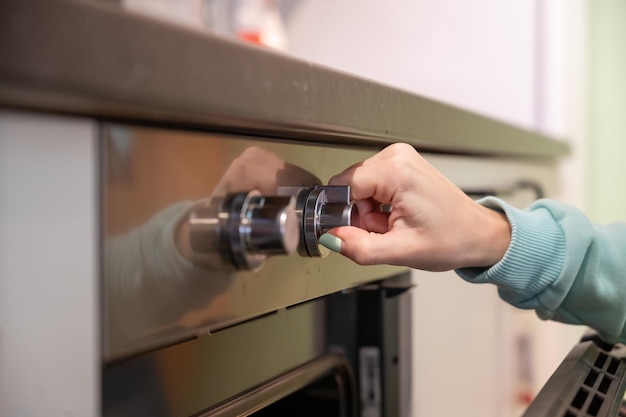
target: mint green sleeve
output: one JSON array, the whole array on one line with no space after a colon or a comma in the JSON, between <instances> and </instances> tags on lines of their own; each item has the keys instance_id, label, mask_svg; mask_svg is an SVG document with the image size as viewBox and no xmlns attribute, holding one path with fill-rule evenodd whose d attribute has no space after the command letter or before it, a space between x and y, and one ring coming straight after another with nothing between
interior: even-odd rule
<instances>
[{"instance_id":1,"label":"mint green sleeve","mask_svg":"<svg viewBox=\"0 0 626 417\"><path fill-rule=\"evenodd\" d=\"M182 202L171 206L156 214L144 224L122 235L107 239L104 246L104 277L107 290L114 301L124 303L134 303L143 294L149 294L154 297L158 296L164 299L180 297L184 290L196 280L206 280L206 271L198 268L180 254L176 246L175 236L177 227L193 205L189 202Z\"/></svg>"},{"instance_id":2,"label":"mint green sleeve","mask_svg":"<svg viewBox=\"0 0 626 417\"><path fill-rule=\"evenodd\" d=\"M595 225L581 211L571 206L546 199L539 200L524 210L517 209L494 197L488 197L478 202L483 205L505 213L511 223L512 231L511 244L502 260L490 268L464 268L456 271L462 278L470 282L495 284L502 299L519 308L535 310L540 318L549 319L566 323L587 325L597 331L606 342L626 342L626 224Z\"/></svg>"}]
</instances>

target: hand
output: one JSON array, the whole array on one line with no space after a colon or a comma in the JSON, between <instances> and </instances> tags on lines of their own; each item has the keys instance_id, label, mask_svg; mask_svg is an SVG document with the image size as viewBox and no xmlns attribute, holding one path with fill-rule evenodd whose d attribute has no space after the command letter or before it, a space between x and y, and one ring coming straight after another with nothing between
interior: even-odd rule
<instances>
[{"instance_id":1,"label":"hand","mask_svg":"<svg viewBox=\"0 0 626 417\"><path fill-rule=\"evenodd\" d=\"M504 214L484 207L475 202L449 181L423 158L412 146L405 144L394 144L368 159L351 167L330 179L329 185L350 185L352 196L359 210L360 228L349 226L334 229L328 232L341 240L341 253L361 265L382 264L392 264L434 271L441 271L465 267L488 267L498 262L504 255L510 243L511 235L510 225ZM379 204L390 204L394 207L390 213L378 211Z\"/></svg>"},{"instance_id":2,"label":"hand","mask_svg":"<svg viewBox=\"0 0 626 417\"><path fill-rule=\"evenodd\" d=\"M243 192L254 190L260 191L262 195L271 196L276 195L278 186L311 186L311 184L322 184L317 177L301 168L286 162L277 155L262 148L253 146L247 148L235 159L231 163L211 193L211 197L222 196L230 193Z\"/></svg>"}]
</instances>

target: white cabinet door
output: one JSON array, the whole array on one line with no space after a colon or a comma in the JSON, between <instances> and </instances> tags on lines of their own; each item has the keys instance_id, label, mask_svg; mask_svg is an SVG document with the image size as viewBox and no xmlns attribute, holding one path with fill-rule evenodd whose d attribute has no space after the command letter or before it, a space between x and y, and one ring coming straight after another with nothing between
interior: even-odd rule
<instances>
[{"instance_id":1,"label":"white cabinet door","mask_svg":"<svg viewBox=\"0 0 626 417\"><path fill-rule=\"evenodd\" d=\"M99 369L98 273L97 144L95 123L87 120L7 112L0 112L0 416L33 416L54 415L96 417L99 413Z\"/></svg>"}]
</instances>

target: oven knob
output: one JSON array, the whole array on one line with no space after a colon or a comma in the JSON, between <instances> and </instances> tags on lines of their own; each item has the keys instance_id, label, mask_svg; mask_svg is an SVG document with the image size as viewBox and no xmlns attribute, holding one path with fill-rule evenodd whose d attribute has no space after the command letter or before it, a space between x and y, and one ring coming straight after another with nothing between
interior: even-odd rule
<instances>
[{"instance_id":1,"label":"oven knob","mask_svg":"<svg viewBox=\"0 0 626 417\"><path fill-rule=\"evenodd\" d=\"M295 198L288 196L272 197L262 196L257 190L246 193L237 193L226 196L218 207L213 210L206 208L193 211L189 219L190 241L192 249L200 259L218 255L220 259L240 270L253 270L259 268L265 260L274 255L295 253L300 237L300 225L295 209Z\"/></svg>"},{"instance_id":2,"label":"oven knob","mask_svg":"<svg viewBox=\"0 0 626 417\"><path fill-rule=\"evenodd\" d=\"M302 228L298 253L304 256L323 257L328 256L329 250L319 244L319 239L322 234L335 227L354 225L358 222L358 212L355 205L350 202L350 186L316 186L312 188L301 190L298 194L296 205L296 211L301 218Z\"/></svg>"},{"instance_id":3,"label":"oven knob","mask_svg":"<svg viewBox=\"0 0 626 417\"><path fill-rule=\"evenodd\" d=\"M242 207L239 232L241 240L246 242L247 250L254 253L261 253L270 255L277 254L288 254L295 253L299 239L299 228L298 221L295 211L295 198L285 197L264 197L252 192L247 195L247 200ZM235 207L235 212L239 209Z\"/></svg>"}]
</instances>

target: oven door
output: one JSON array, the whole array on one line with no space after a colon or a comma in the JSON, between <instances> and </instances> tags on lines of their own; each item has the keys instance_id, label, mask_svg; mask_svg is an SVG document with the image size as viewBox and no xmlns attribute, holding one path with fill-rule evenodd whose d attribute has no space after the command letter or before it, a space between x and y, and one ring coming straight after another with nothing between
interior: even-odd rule
<instances>
[{"instance_id":1,"label":"oven door","mask_svg":"<svg viewBox=\"0 0 626 417\"><path fill-rule=\"evenodd\" d=\"M253 416L314 415L356 417L393 417L406 414L402 407L411 386L410 369L409 335L401 335L400 323L408 311L406 287L411 283L409 273L397 276L293 306L190 340L104 365L102 383L103 417L158 416Z\"/></svg>"}]
</instances>

